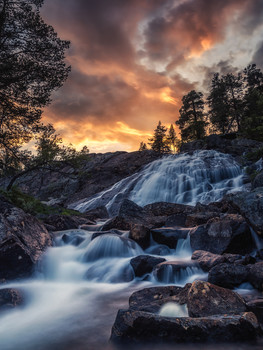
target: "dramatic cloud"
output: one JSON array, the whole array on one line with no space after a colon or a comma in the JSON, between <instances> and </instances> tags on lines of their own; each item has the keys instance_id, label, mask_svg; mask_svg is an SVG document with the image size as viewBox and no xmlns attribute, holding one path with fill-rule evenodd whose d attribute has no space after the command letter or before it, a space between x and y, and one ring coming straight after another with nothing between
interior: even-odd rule
<instances>
[{"instance_id":1,"label":"dramatic cloud","mask_svg":"<svg viewBox=\"0 0 263 350\"><path fill-rule=\"evenodd\" d=\"M150 0L52 0L46 0L42 12L45 21L53 25L60 37L71 40L71 47L66 58L73 69L67 82L53 97L53 103L45 110L45 120L53 123L64 139L80 146L86 144L93 150L101 151L114 150L130 150L137 149L141 140L146 142L159 120L168 125L177 120L182 96L192 89L207 89L207 80L215 71L226 72L242 68L253 59L261 65L263 22L263 4L261 0Z\"/></svg>"}]
</instances>

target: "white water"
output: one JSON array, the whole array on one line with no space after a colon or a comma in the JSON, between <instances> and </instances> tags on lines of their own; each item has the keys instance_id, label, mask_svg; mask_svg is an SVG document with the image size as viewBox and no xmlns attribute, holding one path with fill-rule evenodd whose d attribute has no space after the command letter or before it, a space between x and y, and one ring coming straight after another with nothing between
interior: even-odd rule
<instances>
[{"instance_id":1,"label":"white water","mask_svg":"<svg viewBox=\"0 0 263 350\"><path fill-rule=\"evenodd\" d=\"M55 246L48 250L39 267L34 279L22 282L13 282L0 288L13 287L22 290L26 297L25 306L0 314L0 350L62 350L88 350L113 349L113 346L108 344L111 329L118 309L127 307L128 298L133 291L145 287L170 283L181 285L206 276L199 268L190 265L174 273L169 267L160 282L151 274L136 279L130 264L131 258L143 254L153 254L164 257L167 261L180 260L186 263L190 261L191 251L189 239L179 240L176 251L152 241L151 245L145 252L134 242L130 241L125 233L121 236L112 234L100 236L91 241L92 235L100 227L90 227L91 231L73 230L58 233ZM242 171L230 156L220 154L213 151L199 151L191 155L171 156L154 162L145 167L143 171L116 184L109 190L94 197L74 208L84 211L105 203L113 214L123 198L128 197L141 205L154 201L167 201L194 204L198 201L204 202L217 200L228 191L239 189L242 185Z\"/></svg>"},{"instance_id":2,"label":"white water","mask_svg":"<svg viewBox=\"0 0 263 350\"><path fill-rule=\"evenodd\" d=\"M207 203L220 200L225 193L241 190L243 185L243 173L241 168L230 155L221 153L211 150L205 150L203 151L196 151L192 154L184 154L168 156L150 163L140 172L120 181L107 190L100 193L77 204L73 204L69 207L83 212L101 205L106 205L111 215L115 215L118 211L121 202L124 198L128 198L141 206L156 202L168 202L194 205L198 202Z\"/></svg>"},{"instance_id":3,"label":"white water","mask_svg":"<svg viewBox=\"0 0 263 350\"><path fill-rule=\"evenodd\" d=\"M181 305L177 303L173 302L168 302L162 306L159 312L159 315L165 317L188 317L188 312L187 305L185 304Z\"/></svg>"},{"instance_id":4,"label":"white water","mask_svg":"<svg viewBox=\"0 0 263 350\"><path fill-rule=\"evenodd\" d=\"M58 233L55 246L49 249L45 255L33 280L21 282L14 282L1 288L13 287L23 291L26 296L26 306L0 314L0 336L1 350L23 349L27 350L74 349L106 349L111 330L118 309L127 307L128 296L135 290L148 286L164 284L169 282L165 280L157 282L152 275L148 275L148 282L143 281L147 276L140 278L134 278L134 273L130 263L131 258L146 253L134 242L125 237L125 233L121 236L110 234L105 234L91 240L92 232L80 230L72 230ZM177 250L167 248L164 252L166 260L189 260L191 255L188 238L179 242ZM77 246L70 244L66 244L62 238L65 233L75 239L78 235L85 236L83 241ZM174 283L180 285L185 283L184 271L181 279L175 276ZM188 277L194 280L202 270L198 269L196 271L192 270ZM159 245L152 241L152 247L159 248ZM73 238L71 242L77 242Z\"/></svg>"}]
</instances>

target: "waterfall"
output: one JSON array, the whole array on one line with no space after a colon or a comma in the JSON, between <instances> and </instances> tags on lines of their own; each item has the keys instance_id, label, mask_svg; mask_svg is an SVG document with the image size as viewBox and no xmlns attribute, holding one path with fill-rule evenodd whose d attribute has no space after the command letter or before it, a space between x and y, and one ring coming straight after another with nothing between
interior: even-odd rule
<instances>
[{"instance_id":1,"label":"waterfall","mask_svg":"<svg viewBox=\"0 0 263 350\"><path fill-rule=\"evenodd\" d=\"M196 151L191 154L187 153L183 154L166 156L147 165L138 173L126 178L115 184L107 190L100 193L77 204L71 204L70 208L78 210L82 212L105 204L108 210L111 215L116 215L123 199L127 198L142 206L155 202L168 202L194 205L198 202L207 203L219 200L228 192L241 190L243 185L243 172L239 165L232 156L212 150L204 150L200 151Z\"/></svg>"}]
</instances>

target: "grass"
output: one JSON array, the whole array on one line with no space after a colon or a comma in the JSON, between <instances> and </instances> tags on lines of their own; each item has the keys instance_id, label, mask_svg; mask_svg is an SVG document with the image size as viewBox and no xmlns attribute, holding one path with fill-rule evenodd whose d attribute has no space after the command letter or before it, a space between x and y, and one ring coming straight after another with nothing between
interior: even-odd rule
<instances>
[{"instance_id":1,"label":"grass","mask_svg":"<svg viewBox=\"0 0 263 350\"><path fill-rule=\"evenodd\" d=\"M77 211L72 210L57 206L50 206L43 203L39 200L32 196L28 194L24 193L15 186L9 191L5 191L7 190L0 189L0 194L2 195L10 202L15 206L20 208L26 212L31 214L35 216L44 215L53 215L57 214L59 215L68 216L75 215L79 216L82 214Z\"/></svg>"}]
</instances>

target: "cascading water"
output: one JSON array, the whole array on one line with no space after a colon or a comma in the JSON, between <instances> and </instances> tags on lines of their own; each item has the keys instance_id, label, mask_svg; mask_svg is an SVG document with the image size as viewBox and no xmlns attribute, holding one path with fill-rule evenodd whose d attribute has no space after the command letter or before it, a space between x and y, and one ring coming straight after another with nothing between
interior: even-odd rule
<instances>
[{"instance_id":1,"label":"cascading water","mask_svg":"<svg viewBox=\"0 0 263 350\"><path fill-rule=\"evenodd\" d=\"M233 191L241 190L243 183L243 174L242 170L238 164L230 155L211 150L205 150L201 151L196 151L191 154L184 154L168 156L164 157L149 164L140 172L120 181L107 190L77 204L72 204L70 207L82 212L105 204L111 216L117 214L120 204L124 198L128 198L141 206L156 202L168 202L194 205L198 202L207 203L220 200L227 193Z\"/></svg>"},{"instance_id":2,"label":"cascading water","mask_svg":"<svg viewBox=\"0 0 263 350\"><path fill-rule=\"evenodd\" d=\"M57 349L74 350L89 350L93 349L114 350L108 342L111 327L118 309L126 307L128 298L133 291L144 287L170 283L181 285L199 278L207 277L198 266L191 265L191 250L189 237L179 240L176 249L171 249L164 245L160 245L152 240L150 247L144 250L128 238L127 233L109 234L104 233L93 239L94 233L99 234L99 224L86 230L72 230L56 233L56 245L47 251L33 279L20 282L11 282L0 287L1 289L10 287L22 290L25 300L25 306L0 314L0 338L1 350L25 349L30 350L53 350ZM167 201L194 204L198 201L205 202L218 200L228 191L239 189L242 185L242 171L232 157L213 151L198 151L191 154L165 157L146 166L141 172L121 181L108 190L74 207L82 211L105 203L112 214L116 213L123 198L128 198L143 206L153 201ZM130 263L131 259L143 254L166 258L167 265L161 278L156 278L154 271L141 277L136 277ZM177 305L168 305L160 312L166 315L187 314L186 310L178 310ZM183 268L175 269L169 267L176 261Z\"/></svg>"}]
</instances>

